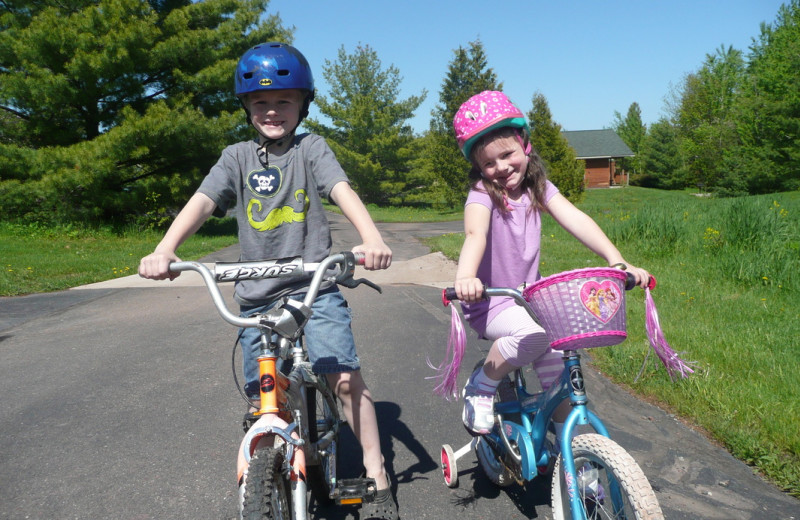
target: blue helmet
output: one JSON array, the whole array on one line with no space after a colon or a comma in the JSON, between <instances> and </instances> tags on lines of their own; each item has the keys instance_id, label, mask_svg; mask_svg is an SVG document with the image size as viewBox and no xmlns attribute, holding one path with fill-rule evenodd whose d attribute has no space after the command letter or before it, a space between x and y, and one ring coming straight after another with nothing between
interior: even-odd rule
<instances>
[{"instance_id":1,"label":"blue helmet","mask_svg":"<svg viewBox=\"0 0 800 520\"><path fill-rule=\"evenodd\" d=\"M264 90L299 89L307 92L307 96L312 100L314 95L314 82L311 69L305 57L295 48L287 44L276 42L268 42L251 47L240 59L236 68L235 83L235 94L240 97L252 92Z\"/></svg>"},{"instance_id":2,"label":"blue helmet","mask_svg":"<svg viewBox=\"0 0 800 520\"><path fill-rule=\"evenodd\" d=\"M254 46L244 53L237 64L235 75L235 94L240 100L249 120L250 116L244 97L249 93L268 90L298 89L304 93L304 98L299 114L297 125L287 135L293 135L300 123L309 113L309 106L314 98L314 83L311 69L305 57L295 47L279 42L268 42ZM266 146L275 142L262 135Z\"/></svg>"}]
</instances>

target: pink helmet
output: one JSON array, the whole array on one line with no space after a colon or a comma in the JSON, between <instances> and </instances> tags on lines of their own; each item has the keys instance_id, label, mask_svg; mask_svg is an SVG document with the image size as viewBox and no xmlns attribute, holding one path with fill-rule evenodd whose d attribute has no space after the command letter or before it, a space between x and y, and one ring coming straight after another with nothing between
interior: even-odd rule
<instances>
[{"instance_id":1,"label":"pink helmet","mask_svg":"<svg viewBox=\"0 0 800 520\"><path fill-rule=\"evenodd\" d=\"M472 147L479 138L488 132L495 129L508 126L513 128L528 129L528 125L526 119L522 113L508 98L504 93L497 91L483 91L464 102L454 116L453 125L458 145L465 157L469 160Z\"/></svg>"}]
</instances>

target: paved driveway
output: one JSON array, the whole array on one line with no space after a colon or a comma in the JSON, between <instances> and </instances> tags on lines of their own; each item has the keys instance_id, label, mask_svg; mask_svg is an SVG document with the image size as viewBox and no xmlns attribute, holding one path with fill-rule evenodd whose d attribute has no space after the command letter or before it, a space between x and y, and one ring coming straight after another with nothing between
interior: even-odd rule
<instances>
[{"instance_id":1,"label":"paved driveway","mask_svg":"<svg viewBox=\"0 0 800 520\"><path fill-rule=\"evenodd\" d=\"M235 453L242 434L239 425L244 407L234 387L230 371L234 330L219 319L199 281L186 273L176 282L150 282L131 277L53 294L0 299L0 518L226 519L235 517ZM383 233L395 252L395 264L385 272L367 274L385 288L382 295L364 287L346 292L354 313L354 328L366 378L376 399L387 466L394 476L403 519L441 519L550 518L548 482L537 481L498 490L478 470L472 453L459 461L461 486L453 491L442 484L437 455L443 442L457 447L469 440L460 423L460 405L434 397L426 359L441 360L449 331L449 311L440 305L440 288L453 280L455 266L439 255L430 255L415 237L461 230L459 222L433 225L382 225ZM750 469L666 413L635 398L590 369L585 371L592 405L611 427L612 436L635 456L653 484L668 519L788 519L796 517L800 504L754 475ZM360 470L360 457L354 438L344 437L343 476L355 476ZM339 217L334 217L335 250L348 248L356 239ZM315 509L313 519L358 519L357 508ZM472 366L488 345L471 337L465 366ZM228 248L203 260L236 260L237 248Z\"/></svg>"}]
</instances>

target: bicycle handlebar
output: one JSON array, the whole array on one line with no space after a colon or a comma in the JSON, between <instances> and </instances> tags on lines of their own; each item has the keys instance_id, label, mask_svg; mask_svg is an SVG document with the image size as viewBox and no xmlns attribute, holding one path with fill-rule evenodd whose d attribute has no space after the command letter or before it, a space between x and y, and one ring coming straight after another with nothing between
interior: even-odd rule
<instances>
[{"instance_id":1,"label":"bicycle handlebar","mask_svg":"<svg viewBox=\"0 0 800 520\"><path fill-rule=\"evenodd\" d=\"M364 265L365 258L364 253L342 252L329 256L318 263L304 263L302 258L271 260L255 262L215 263L212 270L202 263L194 261L171 262L168 269L173 272L194 271L200 274L218 311L224 320L237 327L258 327L261 323L261 318L257 316L244 318L230 312L219 289L219 282L234 282L239 280L301 277L313 273L302 305L310 308L316 298L323 281L332 281L349 288L354 288L363 283L381 292L380 287L365 279L353 279L355 265ZM328 273L335 265L340 267L339 272Z\"/></svg>"},{"instance_id":2,"label":"bicycle handlebar","mask_svg":"<svg viewBox=\"0 0 800 520\"><path fill-rule=\"evenodd\" d=\"M520 305L527 307L524 299L520 291L514 289L496 288L491 288L484 286L483 299L487 299L496 296L508 296L515 300ZM442 290L442 303L446 308L452 300L459 300L454 287L448 287ZM625 290L632 290L636 285L636 280L632 273L626 273ZM655 277L650 274L649 282L647 288L651 290L655 289L657 283Z\"/></svg>"}]
</instances>

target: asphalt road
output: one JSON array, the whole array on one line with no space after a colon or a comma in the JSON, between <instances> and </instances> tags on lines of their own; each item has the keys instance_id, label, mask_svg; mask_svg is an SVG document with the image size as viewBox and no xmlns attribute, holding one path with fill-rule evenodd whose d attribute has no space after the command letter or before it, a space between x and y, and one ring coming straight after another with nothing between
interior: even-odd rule
<instances>
[{"instance_id":1,"label":"asphalt road","mask_svg":"<svg viewBox=\"0 0 800 520\"><path fill-rule=\"evenodd\" d=\"M218 317L204 288L185 273L177 282L146 282L134 277L57 293L0 300L0 519L231 519L236 515L235 455L242 434L240 423L244 407L231 377L231 356L235 330ZM461 230L458 223L430 225L383 225L382 230L395 255L395 265L385 272L367 274L385 289L381 295L365 287L346 292L354 312L354 329L366 379L376 399L384 453L404 519L485 519L550 518L549 483L539 480L498 490L479 472L473 453L459 460L460 486L452 490L444 486L438 466L440 445L448 443L457 448L470 440L460 424L460 404L434 397L426 357L437 363L443 355L449 329L449 311L441 306L439 287L450 283L454 267L422 246L415 237ZM591 404L610 428L612 437L630 451L649 477L668 519L788 519L800 517L800 503L762 480L747 467L668 414L636 399L589 368L585 370ZM343 436L342 476L356 476L360 471L360 451L351 435ZM358 508L314 509L314 519L358 519ZM472 336L461 379L489 345ZM335 216L335 249L347 249L356 238ZM229 248L203 260L236 260L237 248Z\"/></svg>"}]
</instances>

